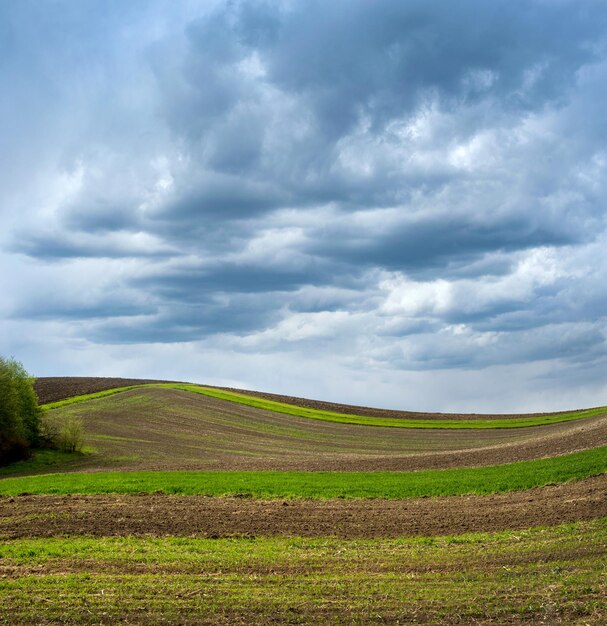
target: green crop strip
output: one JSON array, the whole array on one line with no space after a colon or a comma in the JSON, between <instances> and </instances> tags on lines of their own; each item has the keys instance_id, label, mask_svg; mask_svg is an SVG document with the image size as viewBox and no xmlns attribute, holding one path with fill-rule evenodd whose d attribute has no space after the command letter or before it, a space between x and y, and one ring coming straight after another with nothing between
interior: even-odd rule
<instances>
[{"instance_id":1,"label":"green crop strip","mask_svg":"<svg viewBox=\"0 0 607 626\"><path fill-rule=\"evenodd\" d=\"M204 624L249 623L315 624L372 623L451 623L454 615L459 623L554 623L599 624L607 621L607 583L605 576L606 519L550 527L494 533L478 533L447 537L342 540L334 537L310 538L268 537L215 539L183 537L51 537L0 541L0 564L4 570L0 583L0 623L21 624L48 623L92 624L109 623L199 623L204 615Z\"/></svg>"},{"instance_id":2,"label":"green crop strip","mask_svg":"<svg viewBox=\"0 0 607 626\"><path fill-rule=\"evenodd\" d=\"M400 498L499 493L571 481L607 472L607 446L557 457L477 468L463 468L409 472L293 472L259 471L255 472L153 471L48 474L4 479L0 480L0 495L39 494L82 494L160 492L171 494L220 496L237 495L261 498Z\"/></svg>"},{"instance_id":3,"label":"green crop strip","mask_svg":"<svg viewBox=\"0 0 607 626\"><path fill-rule=\"evenodd\" d=\"M119 387L102 391L70 397L65 399L41 405L41 408L45 410L50 410L89 400L93 400L113 395L138 388L146 388L152 385L135 385L131 386Z\"/></svg>"},{"instance_id":4,"label":"green crop strip","mask_svg":"<svg viewBox=\"0 0 607 626\"><path fill-rule=\"evenodd\" d=\"M291 561L296 554L297 562L308 567L329 556L342 563L351 559L362 565L372 563L375 550L384 550L383 558L389 566L403 565L403 551L407 556L407 566L425 566L429 563L458 566L459 557L487 559L478 549L479 544L491 550L494 557L532 561L542 556L555 555L558 546L569 549L594 541L601 552L607 540L607 518L598 518L593 520L559 524L555 526L490 532L470 532L454 535L345 539L334 537L316 537L312 538L273 536L211 538L169 536L157 537L116 536L95 537L87 536L60 536L11 539L5 542L0 540L0 560L12 566L30 565L45 566L64 560L82 559L90 562L161 565L178 565L193 570L205 564L218 569L238 569L245 560L255 566L278 566L299 568ZM447 559L446 551L452 552Z\"/></svg>"},{"instance_id":5,"label":"green crop strip","mask_svg":"<svg viewBox=\"0 0 607 626\"><path fill-rule=\"evenodd\" d=\"M347 414L304 407L228 391L191 384L169 383L162 383L123 387L75 397L43 405L47 409L54 409L83 401L101 398L137 388L167 388L191 392L252 407L289 415L337 423L385 427L429 429L494 429L517 428L546 425L582 419L607 413L607 406L570 412L528 417L488 419L438 419L434 420L418 419L384 418Z\"/></svg>"}]
</instances>

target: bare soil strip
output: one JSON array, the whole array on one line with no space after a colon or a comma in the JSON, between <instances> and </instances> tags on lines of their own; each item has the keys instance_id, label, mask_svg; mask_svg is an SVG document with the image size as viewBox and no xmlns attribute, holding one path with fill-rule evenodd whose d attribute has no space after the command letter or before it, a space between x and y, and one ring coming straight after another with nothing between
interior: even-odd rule
<instances>
[{"instance_id":1,"label":"bare soil strip","mask_svg":"<svg viewBox=\"0 0 607 626\"><path fill-rule=\"evenodd\" d=\"M176 382L174 381L165 381L150 379L141 379L98 377L43 377L35 379L34 386L40 404L44 404L61 400L71 397L93 393L126 386L166 382Z\"/></svg>"},{"instance_id":2,"label":"bare soil strip","mask_svg":"<svg viewBox=\"0 0 607 626\"><path fill-rule=\"evenodd\" d=\"M333 536L348 538L447 535L478 531L500 531L586 520L607 516L607 474L571 483L500 495L433 498L390 501L386 500L274 501L233 498L151 495L39 496L0 497L0 538L46 537L60 535L125 536L185 536L218 537L283 535L312 537Z\"/></svg>"}]
</instances>

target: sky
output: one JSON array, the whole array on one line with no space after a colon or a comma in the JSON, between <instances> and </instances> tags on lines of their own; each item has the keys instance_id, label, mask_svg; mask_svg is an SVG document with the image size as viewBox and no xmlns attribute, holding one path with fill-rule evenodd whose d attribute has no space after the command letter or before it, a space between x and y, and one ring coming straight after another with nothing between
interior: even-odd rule
<instances>
[{"instance_id":1,"label":"sky","mask_svg":"<svg viewBox=\"0 0 607 626\"><path fill-rule=\"evenodd\" d=\"M35 377L64 375L150 377L247 388L359 404L416 410L517 412L607 405L607 4L602 0L259 0L236 1L144 0L0 0L0 355L16 357Z\"/></svg>"}]
</instances>

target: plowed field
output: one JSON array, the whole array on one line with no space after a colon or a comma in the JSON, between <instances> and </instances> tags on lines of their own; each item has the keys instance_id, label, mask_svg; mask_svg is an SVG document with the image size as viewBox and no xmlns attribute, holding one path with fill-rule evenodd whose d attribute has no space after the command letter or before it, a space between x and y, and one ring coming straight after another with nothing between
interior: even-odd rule
<instances>
[{"instance_id":1,"label":"plowed field","mask_svg":"<svg viewBox=\"0 0 607 626\"><path fill-rule=\"evenodd\" d=\"M290 536L360 538L430 535L446 535L483 530L487 532L558 524L607 516L607 476L603 475L568 484L488 496L464 496L399 500L291 500L287 501L191 496L167 496L151 494L130 495L64 496L34 496L0 497L0 538L48 537L55 535L135 536L161 536L170 535L212 537L264 536L283 535Z\"/></svg>"},{"instance_id":2,"label":"plowed field","mask_svg":"<svg viewBox=\"0 0 607 626\"><path fill-rule=\"evenodd\" d=\"M375 486L381 471L409 471L477 467L485 486L492 466L526 460L543 459L587 450L600 460L598 475L541 487L495 494L391 499L326 499L186 496L157 494L160 473L152 472L154 488L145 493L84 495L32 495L0 496L0 624L380 624L607 624L607 480L600 446L607 445L607 415L532 427L477 430L434 430L333 423L269 411L175 389L144 387L53 409L54 416L83 418L87 453L52 467L33 462L3 475L80 471L80 479L91 484L91 472L149 470L193 470L227 472L231 486L236 480L232 470L244 471L247 486L256 470L301 471L308 485L308 472L369 472ZM151 381L124 379L54 378L37 380L36 389L42 403ZM445 415L397 412L257 393L261 397L313 408L377 417L439 419ZM453 415L449 418L488 419L501 416ZM54 474L45 480L55 487L61 478ZM121 485L128 481L117 473Z\"/></svg>"},{"instance_id":3,"label":"plowed field","mask_svg":"<svg viewBox=\"0 0 607 626\"><path fill-rule=\"evenodd\" d=\"M57 409L55 414L80 416L85 423L86 443L97 451L77 466L98 470L110 467L117 469L155 469L354 471L403 471L491 465L558 455L607 444L607 415L539 427L493 430L433 430L376 428L368 426L332 423L272 412L173 389L142 388Z\"/></svg>"}]
</instances>

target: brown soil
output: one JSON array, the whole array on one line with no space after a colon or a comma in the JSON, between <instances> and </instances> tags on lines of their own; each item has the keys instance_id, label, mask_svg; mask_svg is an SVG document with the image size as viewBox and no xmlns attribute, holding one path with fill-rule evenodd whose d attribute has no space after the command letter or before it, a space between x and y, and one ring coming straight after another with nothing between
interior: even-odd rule
<instances>
[{"instance_id":1,"label":"brown soil","mask_svg":"<svg viewBox=\"0 0 607 626\"><path fill-rule=\"evenodd\" d=\"M607 444L607 416L599 416L579 421L536 427L513 429L453 430L396 429L326 422L276 413L178 390L153 388L144 388L59 409L81 417L85 422L86 444L96 449L96 454L84 457L68 468L56 467L57 471L91 469L154 469L362 471L389 470L399 471L482 466L557 455ZM54 471L42 467L39 472Z\"/></svg>"},{"instance_id":2,"label":"brown soil","mask_svg":"<svg viewBox=\"0 0 607 626\"><path fill-rule=\"evenodd\" d=\"M83 395L120 387L151 383L170 382L151 379L112 378L106 377L42 377L35 379L34 386L40 404L44 404L61 400L78 395Z\"/></svg>"},{"instance_id":3,"label":"brown soil","mask_svg":"<svg viewBox=\"0 0 607 626\"><path fill-rule=\"evenodd\" d=\"M155 495L36 496L0 497L0 538L43 537L57 535L88 534L96 536L162 536L167 535L213 537L269 535L304 536L336 536L346 538L457 534L465 532L516 529L591 519L607 515L607 474L567 484L492 496L465 496L400 500L292 500L288 501Z\"/></svg>"}]
</instances>

